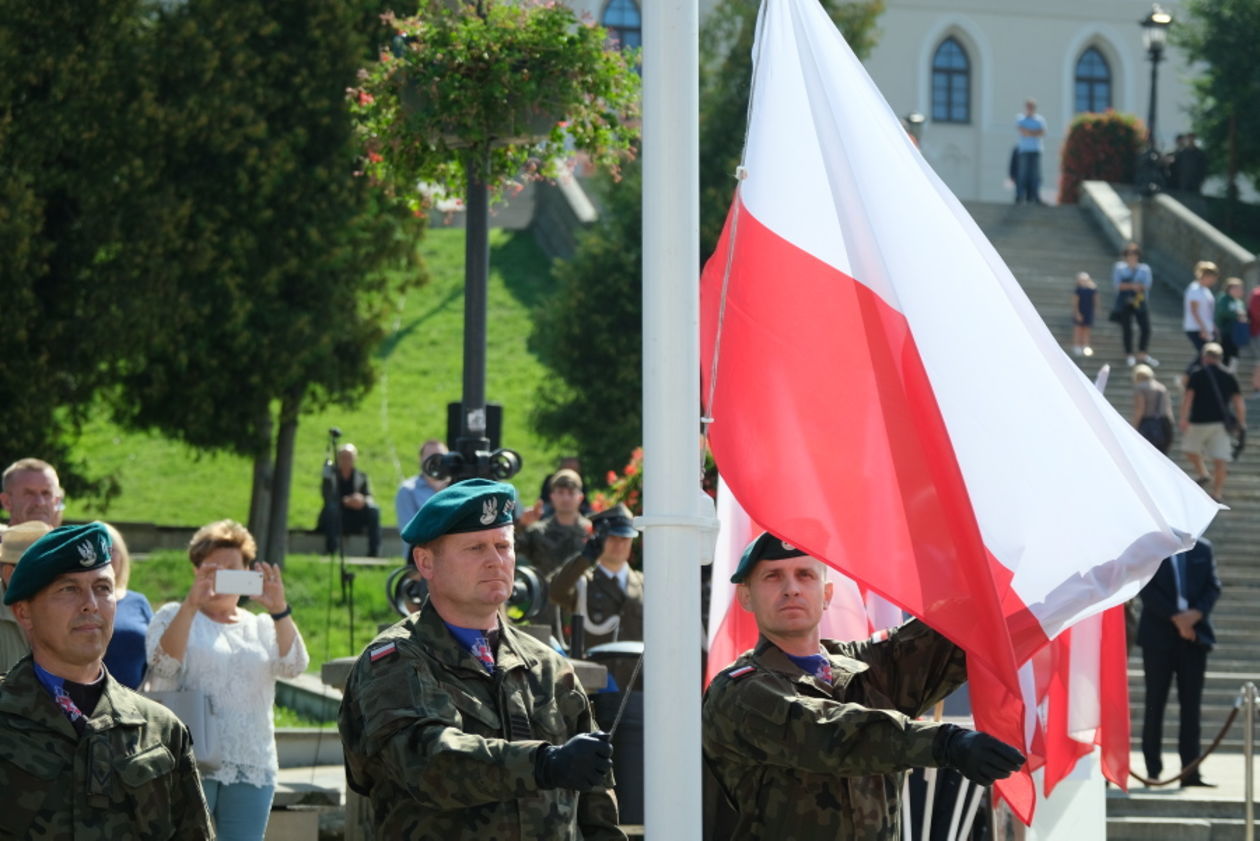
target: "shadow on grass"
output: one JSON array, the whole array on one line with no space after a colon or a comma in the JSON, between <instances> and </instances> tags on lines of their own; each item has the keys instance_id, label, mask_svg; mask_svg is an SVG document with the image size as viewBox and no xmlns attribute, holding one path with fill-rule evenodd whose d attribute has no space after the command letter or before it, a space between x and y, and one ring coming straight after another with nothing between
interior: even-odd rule
<instances>
[{"instance_id":1,"label":"shadow on grass","mask_svg":"<svg viewBox=\"0 0 1260 841\"><path fill-rule=\"evenodd\" d=\"M490 259L491 268L501 273L506 289L522 306L531 311L545 302L554 288L554 280L551 274L551 261L539 247L529 232L524 230L509 233L501 242L492 245Z\"/></svg>"},{"instance_id":2,"label":"shadow on grass","mask_svg":"<svg viewBox=\"0 0 1260 841\"><path fill-rule=\"evenodd\" d=\"M417 330L421 326L437 316L453 302L463 296L463 286L453 288L439 301L422 314L413 319L409 323L387 336L375 352L376 358L382 360L388 359L403 341Z\"/></svg>"}]
</instances>

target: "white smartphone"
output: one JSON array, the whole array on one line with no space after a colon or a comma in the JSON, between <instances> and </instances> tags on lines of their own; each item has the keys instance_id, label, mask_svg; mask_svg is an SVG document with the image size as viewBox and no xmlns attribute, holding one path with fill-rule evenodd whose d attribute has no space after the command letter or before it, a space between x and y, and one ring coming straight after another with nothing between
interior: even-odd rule
<instances>
[{"instance_id":1,"label":"white smartphone","mask_svg":"<svg viewBox=\"0 0 1260 841\"><path fill-rule=\"evenodd\" d=\"M250 596L259 596L263 591L263 572L248 570L222 570L215 571L215 592L221 594L234 594Z\"/></svg>"}]
</instances>

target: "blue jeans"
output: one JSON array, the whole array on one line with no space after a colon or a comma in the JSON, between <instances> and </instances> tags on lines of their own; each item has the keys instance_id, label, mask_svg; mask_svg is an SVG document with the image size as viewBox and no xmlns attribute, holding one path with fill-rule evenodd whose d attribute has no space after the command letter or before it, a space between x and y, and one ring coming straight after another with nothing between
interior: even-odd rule
<instances>
[{"instance_id":1,"label":"blue jeans","mask_svg":"<svg viewBox=\"0 0 1260 841\"><path fill-rule=\"evenodd\" d=\"M1017 153L1016 166L1016 201L1040 202L1041 171L1040 164L1041 153L1036 151L1021 151Z\"/></svg>"},{"instance_id":2,"label":"blue jeans","mask_svg":"<svg viewBox=\"0 0 1260 841\"><path fill-rule=\"evenodd\" d=\"M216 836L221 841L262 841L268 821L275 786L260 787L245 783L224 784L217 781L203 778L202 782L208 808L215 825Z\"/></svg>"}]
</instances>

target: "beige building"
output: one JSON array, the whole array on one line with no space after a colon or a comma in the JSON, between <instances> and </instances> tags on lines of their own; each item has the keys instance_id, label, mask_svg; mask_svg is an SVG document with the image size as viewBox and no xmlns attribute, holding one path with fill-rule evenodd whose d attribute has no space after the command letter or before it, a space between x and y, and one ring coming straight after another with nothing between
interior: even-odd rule
<instances>
[{"instance_id":1,"label":"beige building","mask_svg":"<svg viewBox=\"0 0 1260 841\"><path fill-rule=\"evenodd\" d=\"M1052 202L1057 197L1059 152L1071 120L1080 111L1113 109L1147 118L1151 69L1139 22L1151 12L1150 0L1062 0L1054 4L1037 4L1024 0L890 0L879 23L882 34L866 66L896 113L903 116L916 112L926 117L921 129L921 149L943 180L963 199L1012 200L1013 190L1008 177L1010 155L1017 139L1014 123L1027 98L1034 98L1047 125L1042 164L1044 200ZM1187 67L1178 50L1169 46L1159 67L1157 138L1162 148L1171 148L1175 135L1189 129L1188 106L1191 100ZM1164 5L1177 18L1180 9L1172 3Z\"/></svg>"},{"instance_id":2,"label":"beige building","mask_svg":"<svg viewBox=\"0 0 1260 841\"><path fill-rule=\"evenodd\" d=\"M886 10L877 23L882 35L865 65L897 115L922 114L921 151L960 199L1013 200L1008 168L1016 137L1014 122L1027 97L1035 99L1047 125L1042 165L1044 201L1053 202L1057 196L1059 152L1070 120L1079 111L1111 108L1147 119L1151 69L1139 22L1151 12L1151 0L1064 0L1051 4L1020 0L886 0ZM1188 105L1191 99L1187 65L1177 49L1169 47L1159 68L1157 135L1162 149L1172 148L1174 135L1189 130ZM638 0L569 0L573 6L613 31L624 44L641 45L641 6ZM702 16L712 8L716 0L699 0ZM1176 19L1181 13L1177 3L1163 3Z\"/></svg>"}]
</instances>

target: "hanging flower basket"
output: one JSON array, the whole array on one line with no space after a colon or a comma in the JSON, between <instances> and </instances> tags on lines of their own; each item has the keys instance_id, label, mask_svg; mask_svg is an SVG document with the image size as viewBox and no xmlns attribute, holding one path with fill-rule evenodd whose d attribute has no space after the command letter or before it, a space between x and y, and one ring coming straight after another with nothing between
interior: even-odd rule
<instances>
[{"instance_id":1,"label":"hanging flower basket","mask_svg":"<svg viewBox=\"0 0 1260 841\"><path fill-rule=\"evenodd\" d=\"M364 151L364 172L403 195L412 195L421 181L451 196L463 194L466 164L477 165L494 191L519 178L556 175L565 158L580 150L594 166L614 171L632 155L637 132L639 80L630 63L635 58L610 47L604 29L581 22L570 8L556 3L514 3L467 5L429 1L411 18L384 17L395 35L376 63L360 72L360 86L349 91Z\"/></svg>"}]
</instances>

